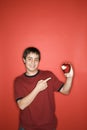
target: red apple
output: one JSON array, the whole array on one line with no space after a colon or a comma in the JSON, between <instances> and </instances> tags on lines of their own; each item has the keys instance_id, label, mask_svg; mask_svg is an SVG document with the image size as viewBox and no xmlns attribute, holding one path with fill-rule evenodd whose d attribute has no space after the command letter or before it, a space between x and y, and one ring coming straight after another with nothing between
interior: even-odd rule
<instances>
[{"instance_id":1,"label":"red apple","mask_svg":"<svg viewBox=\"0 0 87 130\"><path fill-rule=\"evenodd\" d=\"M69 73L71 67L70 64L66 63L64 63L64 65L63 63L61 67L64 73Z\"/></svg>"}]
</instances>

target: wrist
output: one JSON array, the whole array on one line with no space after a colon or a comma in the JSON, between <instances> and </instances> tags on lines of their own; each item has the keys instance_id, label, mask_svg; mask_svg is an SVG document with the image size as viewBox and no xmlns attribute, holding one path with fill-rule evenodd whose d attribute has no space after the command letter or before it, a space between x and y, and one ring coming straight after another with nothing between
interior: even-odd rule
<instances>
[{"instance_id":1,"label":"wrist","mask_svg":"<svg viewBox=\"0 0 87 130\"><path fill-rule=\"evenodd\" d=\"M36 86L34 90L36 94L37 92L37 95L40 91L38 87Z\"/></svg>"}]
</instances>

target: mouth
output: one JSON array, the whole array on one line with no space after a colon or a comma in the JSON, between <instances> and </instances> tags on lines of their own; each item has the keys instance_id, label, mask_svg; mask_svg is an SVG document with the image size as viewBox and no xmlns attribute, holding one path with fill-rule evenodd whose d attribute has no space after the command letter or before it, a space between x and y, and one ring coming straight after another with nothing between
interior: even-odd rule
<instances>
[{"instance_id":1,"label":"mouth","mask_svg":"<svg viewBox=\"0 0 87 130\"><path fill-rule=\"evenodd\" d=\"M31 70L32 69L36 68L36 66L30 66Z\"/></svg>"}]
</instances>

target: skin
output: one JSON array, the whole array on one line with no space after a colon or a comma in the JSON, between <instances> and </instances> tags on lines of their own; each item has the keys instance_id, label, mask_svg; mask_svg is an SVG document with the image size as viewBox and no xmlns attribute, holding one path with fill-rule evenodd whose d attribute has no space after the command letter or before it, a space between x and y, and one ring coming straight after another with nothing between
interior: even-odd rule
<instances>
[{"instance_id":1,"label":"skin","mask_svg":"<svg viewBox=\"0 0 87 130\"><path fill-rule=\"evenodd\" d=\"M25 65L26 70L26 74L32 76L30 75L35 75L37 73L39 65L39 56L38 55L34 53L31 53L27 55L26 59L23 59L23 61Z\"/></svg>"},{"instance_id":2,"label":"skin","mask_svg":"<svg viewBox=\"0 0 87 130\"><path fill-rule=\"evenodd\" d=\"M44 90L48 87L47 82L49 82L50 79L51 81L51 77L47 78L48 79L38 81L35 88L33 89L31 93L30 93L25 97L17 101L17 103L20 109L23 110L33 102L33 101L40 92ZM26 71L26 75L27 75L31 76L36 74L38 72L39 62L40 64L39 57L36 53L32 53L31 51L31 53L27 55L26 59L23 59L23 61L25 65ZM73 74L73 69L71 65L71 69L69 73L65 73L64 75L66 78L65 84L63 86L60 91L60 93L65 94L65 95L69 94L72 86Z\"/></svg>"}]
</instances>

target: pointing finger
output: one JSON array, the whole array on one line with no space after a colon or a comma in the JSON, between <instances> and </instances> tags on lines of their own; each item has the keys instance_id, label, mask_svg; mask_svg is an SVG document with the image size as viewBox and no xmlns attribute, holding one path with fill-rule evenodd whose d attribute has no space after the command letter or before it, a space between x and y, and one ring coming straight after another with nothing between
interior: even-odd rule
<instances>
[{"instance_id":1,"label":"pointing finger","mask_svg":"<svg viewBox=\"0 0 87 130\"><path fill-rule=\"evenodd\" d=\"M52 78L50 77L46 79L42 82L46 82L50 80Z\"/></svg>"}]
</instances>

